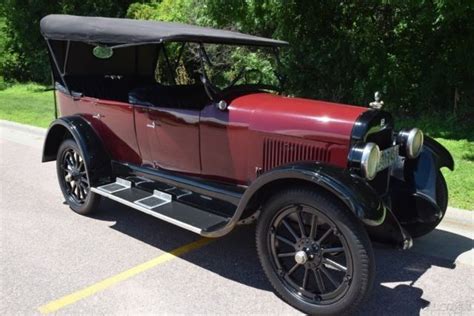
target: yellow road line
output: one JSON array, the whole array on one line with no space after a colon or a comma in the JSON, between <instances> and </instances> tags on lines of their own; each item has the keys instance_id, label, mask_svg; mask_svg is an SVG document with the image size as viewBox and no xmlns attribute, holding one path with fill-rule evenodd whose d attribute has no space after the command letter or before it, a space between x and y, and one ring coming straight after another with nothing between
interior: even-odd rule
<instances>
[{"instance_id":1,"label":"yellow road line","mask_svg":"<svg viewBox=\"0 0 474 316\"><path fill-rule=\"evenodd\" d=\"M148 261L116 275L103 280L90 286L65 296L59 299L50 302L38 308L39 312L43 314L51 313L92 295L98 292L106 289L120 282L128 279L136 275L146 271L158 265L176 258L188 252L202 247L210 243L213 239L202 238L194 242L182 246Z\"/></svg>"}]
</instances>

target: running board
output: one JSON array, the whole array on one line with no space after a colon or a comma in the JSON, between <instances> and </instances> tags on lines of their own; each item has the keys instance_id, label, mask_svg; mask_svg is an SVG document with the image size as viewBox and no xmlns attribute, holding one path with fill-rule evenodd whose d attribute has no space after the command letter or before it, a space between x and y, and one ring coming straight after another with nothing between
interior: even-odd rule
<instances>
[{"instance_id":1,"label":"running board","mask_svg":"<svg viewBox=\"0 0 474 316\"><path fill-rule=\"evenodd\" d=\"M226 225L231 218L219 215L208 211L204 209L195 207L176 200L177 199L183 199L188 196L192 195L192 192L182 190L172 187L165 189L166 192L154 189L151 193L135 186L133 182L125 179L117 178L115 182L97 187L92 187L91 191L127 206L140 211L198 234L203 235L207 232Z\"/></svg>"}]
</instances>

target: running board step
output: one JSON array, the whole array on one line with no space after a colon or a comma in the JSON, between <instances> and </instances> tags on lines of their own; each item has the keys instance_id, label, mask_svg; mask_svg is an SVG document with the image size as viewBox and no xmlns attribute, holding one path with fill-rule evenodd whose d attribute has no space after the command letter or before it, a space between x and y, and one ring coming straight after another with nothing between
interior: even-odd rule
<instances>
[{"instance_id":1,"label":"running board step","mask_svg":"<svg viewBox=\"0 0 474 316\"><path fill-rule=\"evenodd\" d=\"M166 192L155 190L152 193L133 186L131 181L117 178L116 182L100 186L91 188L91 191L127 206L135 209L183 228L196 233L201 234L204 232L213 230L218 227L226 225L231 218L218 215L196 207L174 200L172 195Z\"/></svg>"}]
</instances>

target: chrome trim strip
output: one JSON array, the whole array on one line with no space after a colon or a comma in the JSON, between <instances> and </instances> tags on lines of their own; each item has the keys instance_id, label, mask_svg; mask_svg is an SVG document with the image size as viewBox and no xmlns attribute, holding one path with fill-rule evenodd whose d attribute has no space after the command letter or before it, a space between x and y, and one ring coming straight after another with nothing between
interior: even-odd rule
<instances>
[{"instance_id":1,"label":"chrome trim strip","mask_svg":"<svg viewBox=\"0 0 474 316\"><path fill-rule=\"evenodd\" d=\"M202 235L202 229L193 226L179 221L159 213L154 212L154 211L141 206L134 203L118 197L113 195L92 186L91 191L96 193L130 207L165 221L195 233Z\"/></svg>"},{"instance_id":2,"label":"chrome trim strip","mask_svg":"<svg viewBox=\"0 0 474 316\"><path fill-rule=\"evenodd\" d=\"M187 196L192 194L192 192L188 190L184 190L183 188L183 191L187 192L180 195L177 195L176 198L178 198L178 199L182 197Z\"/></svg>"},{"instance_id":3,"label":"chrome trim strip","mask_svg":"<svg viewBox=\"0 0 474 316\"><path fill-rule=\"evenodd\" d=\"M135 186L139 184L146 183L154 182L143 177L138 176L134 176L137 178L141 180L142 181L134 182L134 184ZM127 181L129 181L128 179Z\"/></svg>"}]
</instances>

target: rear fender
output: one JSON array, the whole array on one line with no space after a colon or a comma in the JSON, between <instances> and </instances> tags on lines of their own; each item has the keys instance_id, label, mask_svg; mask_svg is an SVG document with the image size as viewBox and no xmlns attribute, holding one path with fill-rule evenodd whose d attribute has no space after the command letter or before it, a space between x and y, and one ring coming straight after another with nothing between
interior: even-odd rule
<instances>
[{"instance_id":1,"label":"rear fender","mask_svg":"<svg viewBox=\"0 0 474 316\"><path fill-rule=\"evenodd\" d=\"M102 183L102 179L111 175L111 171L110 156L106 151L98 135L91 125L81 116L68 116L59 118L52 122L47 132L43 148L42 162L52 161L56 160L58 149L65 138L73 138L78 145L83 155L87 167L90 180L92 186Z\"/></svg>"}]
</instances>

